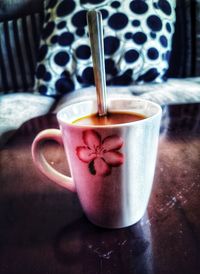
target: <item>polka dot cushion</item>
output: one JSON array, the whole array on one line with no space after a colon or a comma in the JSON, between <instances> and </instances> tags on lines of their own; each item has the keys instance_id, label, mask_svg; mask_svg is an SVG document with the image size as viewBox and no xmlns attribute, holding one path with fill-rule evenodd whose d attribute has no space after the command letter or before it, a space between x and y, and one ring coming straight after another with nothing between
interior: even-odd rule
<instances>
[{"instance_id":1,"label":"polka dot cushion","mask_svg":"<svg viewBox=\"0 0 200 274\"><path fill-rule=\"evenodd\" d=\"M129 85L135 82L139 83L150 82L163 82L167 70L171 47L171 43L174 30L175 14L175 0L67 0L50 0L46 3L45 14L45 18L36 73L36 86L40 93L52 96L61 95L79 88L94 84L93 69L87 29L87 25L86 16L87 10L96 8L101 11L103 20L104 30L105 61L107 85Z\"/></svg>"}]
</instances>

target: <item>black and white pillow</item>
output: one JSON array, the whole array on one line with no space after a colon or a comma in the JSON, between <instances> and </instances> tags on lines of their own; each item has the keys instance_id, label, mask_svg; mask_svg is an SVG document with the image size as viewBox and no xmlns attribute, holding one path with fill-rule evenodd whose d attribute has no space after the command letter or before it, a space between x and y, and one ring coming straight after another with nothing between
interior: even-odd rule
<instances>
[{"instance_id":1,"label":"black and white pillow","mask_svg":"<svg viewBox=\"0 0 200 274\"><path fill-rule=\"evenodd\" d=\"M104 31L105 62L107 82L108 85L128 85L136 82L140 83L147 82L163 82L168 66L170 56L172 37L174 32L175 12L175 0L49 0L46 4L45 17L36 75L36 86L40 93L52 96L61 95L73 90L86 86L94 84L93 72L91 55L87 30L86 16L87 10L96 8L101 11L103 19Z\"/></svg>"}]
</instances>

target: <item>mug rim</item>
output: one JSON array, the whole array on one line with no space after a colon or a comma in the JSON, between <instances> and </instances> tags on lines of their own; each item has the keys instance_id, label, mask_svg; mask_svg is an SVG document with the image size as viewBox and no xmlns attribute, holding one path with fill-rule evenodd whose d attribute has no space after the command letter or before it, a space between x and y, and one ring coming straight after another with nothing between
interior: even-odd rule
<instances>
[{"instance_id":1,"label":"mug rim","mask_svg":"<svg viewBox=\"0 0 200 274\"><path fill-rule=\"evenodd\" d=\"M148 122L148 121L153 119L162 114L162 110L161 106L157 103L141 98L132 98L129 97L125 98L108 98L108 101L138 101L146 103L151 105L157 108L157 112L154 114L150 116L140 120L129 122L107 125L92 125L94 124L89 125L77 124L73 124L73 123L62 119L61 114L63 117L63 113L67 111L66 110L72 107L72 106L85 104L92 103L96 102L97 101L93 98L73 103L66 106L59 110L56 116L59 123L70 126L80 128L89 128L87 127L94 128L109 128L129 126L134 125L132 124L144 123ZM131 111L126 111L126 109L120 112L125 112L130 113L132 112ZM87 115L91 115L96 113L98 112L92 112ZM137 115L137 112L133 112L132 113L136 113Z\"/></svg>"}]
</instances>

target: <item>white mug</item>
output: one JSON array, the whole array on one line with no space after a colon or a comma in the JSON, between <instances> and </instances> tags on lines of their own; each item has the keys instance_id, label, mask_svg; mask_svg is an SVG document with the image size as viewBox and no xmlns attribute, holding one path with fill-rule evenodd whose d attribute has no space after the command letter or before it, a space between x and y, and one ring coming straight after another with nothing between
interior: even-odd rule
<instances>
[{"instance_id":1,"label":"white mug","mask_svg":"<svg viewBox=\"0 0 200 274\"><path fill-rule=\"evenodd\" d=\"M144 214L147 207L151 191L155 168L161 116L162 111L160 106L152 102L140 99L121 98L119 99L110 99L108 103L108 112L117 111L129 112L143 115L147 118L138 121L119 124L107 125L81 125L71 123L81 117L87 116L96 112L96 101L92 100L75 103L60 110L56 116L61 130L55 129L48 129L41 132L37 135L32 145L32 155L34 162L41 172L53 181L66 188L71 191L77 192L82 207L88 219L93 223L99 226L109 228L120 228L129 226L134 224L140 220ZM66 176L60 173L48 164L42 153L41 147L43 142L48 139L52 139L63 145L69 162L71 177Z\"/></svg>"}]
</instances>

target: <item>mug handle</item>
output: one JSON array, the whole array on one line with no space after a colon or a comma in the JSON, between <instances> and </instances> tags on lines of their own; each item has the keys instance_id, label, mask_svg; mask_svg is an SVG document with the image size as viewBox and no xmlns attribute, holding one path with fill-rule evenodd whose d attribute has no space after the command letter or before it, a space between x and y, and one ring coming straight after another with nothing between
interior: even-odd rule
<instances>
[{"instance_id":1,"label":"mug handle","mask_svg":"<svg viewBox=\"0 0 200 274\"><path fill-rule=\"evenodd\" d=\"M32 149L31 147L32 155L32 156L34 163L40 171L50 179L59 185L73 192L77 192L76 191L75 185L71 177L66 176L63 174L54 169L47 161L44 156L41 149L43 145L43 143L47 140L53 140L63 146L62 136L61 135L61 131L57 129L48 129L41 131L35 138L32 144Z\"/></svg>"}]
</instances>

